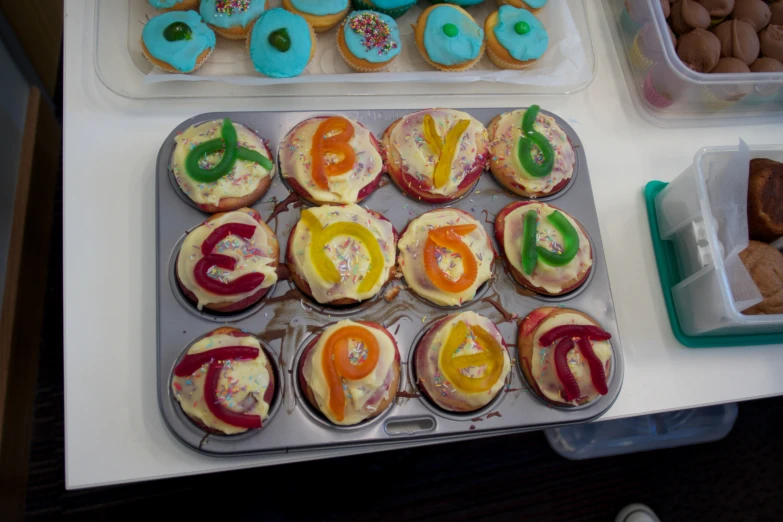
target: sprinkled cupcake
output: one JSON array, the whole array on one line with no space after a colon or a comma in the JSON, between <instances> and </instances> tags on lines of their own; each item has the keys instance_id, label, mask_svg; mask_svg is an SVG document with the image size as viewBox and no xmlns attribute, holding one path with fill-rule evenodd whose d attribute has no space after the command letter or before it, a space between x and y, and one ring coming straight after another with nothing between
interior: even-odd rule
<instances>
[{"instance_id":1,"label":"sprinkled cupcake","mask_svg":"<svg viewBox=\"0 0 783 522\"><path fill-rule=\"evenodd\" d=\"M281 143L279 153L281 174L289 187L304 199L315 204L358 203L367 197L379 186L381 177L386 170L377 139L368 129L358 122L339 116L323 116L308 119L300 123L288 133Z\"/></svg>"},{"instance_id":2,"label":"sprinkled cupcake","mask_svg":"<svg viewBox=\"0 0 783 522\"><path fill-rule=\"evenodd\" d=\"M219 35L231 40L242 40L247 37L256 21L266 9L270 7L269 0L201 0L200 13L205 22Z\"/></svg>"},{"instance_id":3,"label":"sprinkled cupcake","mask_svg":"<svg viewBox=\"0 0 783 522\"><path fill-rule=\"evenodd\" d=\"M394 19L386 15L370 11L356 11L349 16L338 31L337 39L339 52L351 68L359 72L372 72L381 70L387 67L400 53L402 46L399 29Z\"/></svg>"},{"instance_id":4,"label":"sprinkled cupcake","mask_svg":"<svg viewBox=\"0 0 783 522\"><path fill-rule=\"evenodd\" d=\"M456 200L465 195L475 186L486 167L488 152L488 132L480 122L465 112L447 109L431 109L410 114L392 123L384 133L383 140L389 174L393 182L409 197L429 203L444 203Z\"/></svg>"},{"instance_id":5,"label":"sprinkled cupcake","mask_svg":"<svg viewBox=\"0 0 783 522\"><path fill-rule=\"evenodd\" d=\"M567 135L551 116L540 113L538 105L527 109L522 109L502 114L494 118L488 128L490 139L490 170L497 181L506 188L517 195L534 198L554 195L564 189L574 174L576 156L575 151Z\"/></svg>"}]
</instances>

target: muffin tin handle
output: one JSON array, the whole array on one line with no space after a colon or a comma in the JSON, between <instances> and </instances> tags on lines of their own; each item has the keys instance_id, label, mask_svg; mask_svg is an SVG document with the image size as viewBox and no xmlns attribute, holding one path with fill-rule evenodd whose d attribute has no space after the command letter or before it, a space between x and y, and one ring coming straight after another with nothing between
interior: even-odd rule
<instances>
[{"instance_id":1,"label":"muffin tin handle","mask_svg":"<svg viewBox=\"0 0 783 522\"><path fill-rule=\"evenodd\" d=\"M417 416L413 417L396 418L387 420L384 425L384 430L388 435L393 436L404 435L408 436L410 435L432 431L437 427L437 422L435 418L431 416Z\"/></svg>"}]
</instances>

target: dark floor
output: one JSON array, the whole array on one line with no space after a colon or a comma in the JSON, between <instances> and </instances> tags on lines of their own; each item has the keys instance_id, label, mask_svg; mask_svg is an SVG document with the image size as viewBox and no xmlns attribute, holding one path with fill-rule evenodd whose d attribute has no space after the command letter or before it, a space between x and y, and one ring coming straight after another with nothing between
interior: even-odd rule
<instances>
[{"instance_id":1,"label":"dark floor","mask_svg":"<svg viewBox=\"0 0 783 522\"><path fill-rule=\"evenodd\" d=\"M563 460L551 450L540 432L363 456L121 486L66 492L64 488L62 317L62 201L60 189L56 202L43 338L26 510L31 521L52 518L119 519L172 512L179 518L198 516L216 508L224 520L492 520L613 520L617 511L630 502L648 503L664 521L736 520L783 521L783 446L779 429L783 426L783 398L742 403L735 428L725 440L704 445L579 462Z\"/></svg>"}]
</instances>

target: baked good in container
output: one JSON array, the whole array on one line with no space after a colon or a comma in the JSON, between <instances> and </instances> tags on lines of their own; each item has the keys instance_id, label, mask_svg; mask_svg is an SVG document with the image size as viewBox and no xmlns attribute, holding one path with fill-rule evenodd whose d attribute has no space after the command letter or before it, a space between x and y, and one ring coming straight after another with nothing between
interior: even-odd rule
<instances>
[{"instance_id":1,"label":"baked good in container","mask_svg":"<svg viewBox=\"0 0 783 522\"><path fill-rule=\"evenodd\" d=\"M400 357L396 342L390 332L379 324L365 321L343 320L326 327L306 346L301 357L297 373L300 387L309 404L333 424L343 426L356 425L380 415L392 405L399 387L400 373Z\"/></svg>"},{"instance_id":2,"label":"baked good in container","mask_svg":"<svg viewBox=\"0 0 783 522\"><path fill-rule=\"evenodd\" d=\"M582 225L567 213L548 204L535 202L517 202L505 206L495 218L495 237L505 258L510 275L520 285L539 294L550 296L562 295L574 291L585 283L593 267L593 255L592 246Z\"/></svg>"},{"instance_id":3,"label":"baked good in container","mask_svg":"<svg viewBox=\"0 0 783 522\"><path fill-rule=\"evenodd\" d=\"M321 116L308 119L296 125L284 138L279 149L281 174L285 181L300 197L314 204L357 203L369 196L378 187L382 175L386 170L377 139L368 129L358 122L339 116Z\"/></svg>"},{"instance_id":4,"label":"baked good in container","mask_svg":"<svg viewBox=\"0 0 783 522\"><path fill-rule=\"evenodd\" d=\"M530 389L546 402L561 406L580 406L591 402L607 394L613 361L613 353L610 341L611 335L603 330L597 322L585 313L567 308L545 307L534 310L520 324L518 335L518 361Z\"/></svg>"},{"instance_id":5,"label":"baked good in container","mask_svg":"<svg viewBox=\"0 0 783 522\"><path fill-rule=\"evenodd\" d=\"M520 196L534 198L554 195L565 189L575 172L576 154L568 136L552 116L540 113L540 108L535 105L526 109L521 109L498 115L490 123L488 129L490 141L489 151L490 161L490 171L497 181L507 189Z\"/></svg>"},{"instance_id":6,"label":"baked good in container","mask_svg":"<svg viewBox=\"0 0 783 522\"><path fill-rule=\"evenodd\" d=\"M390 125L383 134L383 147L390 177L402 192L413 199L434 203L444 203L453 201L467 194L475 185L486 167L488 159L488 134L482 123L465 112L448 109L429 109L404 116Z\"/></svg>"},{"instance_id":7,"label":"baked good in container","mask_svg":"<svg viewBox=\"0 0 783 522\"><path fill-rule=\"evenodd\" d=\"M175 137L176 144L169 167L180 189L199 208L206 212L222 212L250 206L261 198L270 187L275 168L272 155L264 140L248 127L226 118L193 125Z\"/></svg>"},{"instance_id":8,"label":"baked good in container","mask_svg":"<svg viewBox=\"0 0 783 522\"><path fill-rule=\"evenodd\" d=\"M740 258L756 284L763 297L763 301L743 311L742 314L751 315L783 314L783 254L771 245L757 241L750 241L749 246L740 253Z\"/></svg>"},{"instance_id":9,"label":"baked good in container","mask_svg":"<svg viewBox=\"0 0 783 522\"><path fill-rule=\"evenodd\" d=\"M511 365L505 341L494 323L489 319L474 312L464 312L450 315L435 322L427 331L415 347L414 364L417 385L424 395L439 408L452 412L465 413L476 411L490 403L504 388Z\"/></svg>"},{"instance_id":10,"label":"baked good in container","mask_svg":"<svg viewBox=\"0 0 783 522\"><path fill-rule=\"evenodd\" d=\"M369 299L378 294L393 275L397 234L391 223L379 213L351 203L351 205L330 205L303 210L299 221L291 231L286 258L292 280L302 292L321 304L348 305Z\"/></svg>"},{"instance_id":11,"label":"baked good in container","mask_svg":"<svg viewBox=\"0 0 783 522\"><path fill-rule=\"evenodd\" d=\"M201 225L190 231L182 243L176 262L176 279L183 293L199 307L220 312L238 312L260 301L277 281L277 270L279 255L279 245L275 234L261 219L254 209L244 208L234 211L212 215Z\"/></svg>"},{"instance_id":12,"label":"baked good in container","mask_svg":"<svg viewBox=\"0 0 783 522\"><path fill-rule=\"evenodd\" d=\"M749 168L748 204L748 222L750 239L765 242L771 242L783 236L783 163L768 159L758 158L751 160Z\"/></svg>"},{"instance_id":13,"label":"baked good in container","mask_svg":"<svg viewBox=\"0 0 783 522\"><path fill-rule=\"evenodd\" d=\"M256 336L231 327L221 327L211 332L190 346L185 355L174 368L171 385L172 394L186 415L200 428L209 433L228 435L243 433L249 430L262 428L268 418L275 395L276 380L272 364Z\"/></svg>"},{"instance_id":14,"label":"baked good in container","mask_svg":"<svg viewBox=\"0 0 783 522\"><path fill-rule=\"evenodd\" d=\"M398 265L409 288L420 297L440 306L460 306L474 299L477 292L492 276L495 255L490 238L479 221L467 212L451 207L427 212L409 222L398 243Z\"/></svg>"}]
</instances>

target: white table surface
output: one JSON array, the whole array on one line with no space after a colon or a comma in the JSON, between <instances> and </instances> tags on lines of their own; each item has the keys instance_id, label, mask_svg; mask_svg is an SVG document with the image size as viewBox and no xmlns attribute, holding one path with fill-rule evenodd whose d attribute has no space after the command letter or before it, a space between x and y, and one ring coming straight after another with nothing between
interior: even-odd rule
<instances>
[{"instance_id":1,"label":"white table surface","mask_svg":"<svg viewBox=\"0 0 783 522\"><path fill-rule=\"evenodd\" d=\"M65 5L64 253L66 484L69 489L313 459L306 454L218 459L198 455L177 442L164 426L156 401L156 353L154 164L161 142L178 123L198 113L222 110L424 108L434 102L415 98L384 98L288 100L230 99L134 101L115 96L100 83L93 67L94 0L68 0ZM655 266L641 190L649 179L671 180L689 165L699 147L735 144L739 136L752 144L765 144L783 135L783 124L719 128L665 130L648 125L634 110L599 1L587 1L597 63L595 81L585 90L569 96L454 97L437 103L453 107L528 106L535 102L567 119L580 135L587 154L625 357L625 378L622 393L604 419L624 417L783 394L783 346L697 350L682 347L671 334ZM343 450L328 455L348 454Z\"/></svg>"}]
</instances>

